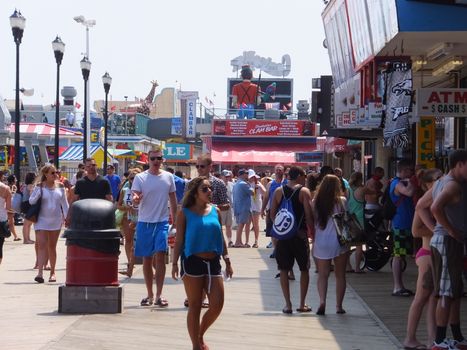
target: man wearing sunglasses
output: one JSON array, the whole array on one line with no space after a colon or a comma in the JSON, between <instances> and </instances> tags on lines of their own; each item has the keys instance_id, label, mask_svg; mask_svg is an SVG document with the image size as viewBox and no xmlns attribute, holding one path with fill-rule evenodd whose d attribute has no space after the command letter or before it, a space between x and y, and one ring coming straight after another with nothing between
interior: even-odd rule
<instances>
[{"instance_id":1,"label":"man wearing sunglasses","mask_svg":"<svg viewBox=\"0 0 467 350\"><path fill-rule=\"evenodd\" d=\"M169 213L168 204L170 201L170 208L174 223L171 227L175 227L175 221L177 209L176 190L174 179L171 173L161 169L163 162L163 154L161 149L155 149L148 152L149 166L148 170L136 175L131 188L133 195L133 204L139 205L138 221L136 231L135 256L139 256L143 257L143 270L145 282L147 290L147 297L143 298L141 302L141 306L149 306L153 304L160 307L164 307L168 306L167 300L161 296L162 292L166 270L165 261L165 255L168 248L168 225ZM155 254L156 272L156 292L154 297L153 288L153 272L152 263Z\"/></svg>"},{"instance_id":2,"label":"man wearing sunglasses","mask_svg":"<svg viewBox=\"0 0 467 350\"><path fill-rule=\"evenodd\" d=\"M228 197L227 190L226 186L222 180L211 175L212 165L212 160L210 156L205 154L198 157L196 166L199 176L204 176L208 177L211 183L212 187L212 203L218 207L221 212L226 211L230 209L230 203Z\"/></svg>"}]
</instances>

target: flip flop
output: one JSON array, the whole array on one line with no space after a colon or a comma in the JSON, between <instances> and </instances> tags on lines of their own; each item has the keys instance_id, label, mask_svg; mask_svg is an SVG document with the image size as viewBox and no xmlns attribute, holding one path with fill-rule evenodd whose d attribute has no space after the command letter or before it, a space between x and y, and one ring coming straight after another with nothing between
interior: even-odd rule
<instances>
[{"instance_id":1,"label":"flip flop","mask_svg":"<svg viewBox=\"0 0 467 350\"><path fill-rule=\"evenodd\" d=\"M287 314L291 314L293 313L292 309L287 308L283 308L282 311L282 313Z\"/></svg>"},{"instance_id":2,"label":"flip flop","mask_svg":"<svg viewBox=\"0 0 467 350\"><path fill-rule=\"evenodd\" d=\"M302 313L311 312L312 310L312 308L307 305L306 305L302 308L297 308L296 311Z\"/></svg>"},{"instance_id":3,"label":"flip flop","mask_svg":"<svg viewBox=\"0 0 467 350\"><path fill-rule=\"evenodd\" d=\"M336 313L337 314L344 314L347 312L343 309L339 309L341 310L337 310Z\"/></svg>"},{"instance_id":4,"label":"flip flop","mask_svg":"<svg viewBox=\"0 0 467 350\"><path fill-rule=\"evenodd\" d=\"M36 282L42 284L40 283L44 283L44 278L40 276L36 276L34 279Z\"/></svg>"},{"instance_id":5,"label":"flip flop","mask_svg":"<svg viewBox=\"0 0 467 350\"><path fill-rule=\"evenodd\" d=\"M141 306L151 306L153 303L153 298L147 297L145 298L143 298L140 303Z\"/></svg>"},{"instance_id":6,"label":"flip flop","mask_svg":"<svg viewBox=\"0 0 467 350\"><path fill-rule=\"evenodd\" d=\"M409 297L413 295L413 292L409 291L411 290L402 289L397 291L391 294L392 296L403 297Z\"/></svg>"},{"instance_id":7,"label":"flip flop","mask_svg":"<svg viewBox=\"0 0 467 350\"><path fill-rule=\"evenodd\" d=\"M425 350L429 349L423 344L419 344L421 345L413 346L415 347L404 346L404 349L407 350Z\"/></svg>"},{"instance_id":8,"label":"flip flop","mask_svg":"<svg viewBox=\"0 0 467 350\"><path fill-rule=\"evenodd\" d=\"M56 277L55 276L51 276L48 281L48 282L53 283L57 282L56 281Z\"/></svg>"},{"instance_id":9,"label":"flip flop","mask_svg":"<svg viewBox=\"0 0 467 350\"><path fill-rule=\"evenodd\" d=\"M159 297L154 303L155 306L164 307L168 307L168 302L165 298L161 297Z\"/></svg>"}]
</instances>

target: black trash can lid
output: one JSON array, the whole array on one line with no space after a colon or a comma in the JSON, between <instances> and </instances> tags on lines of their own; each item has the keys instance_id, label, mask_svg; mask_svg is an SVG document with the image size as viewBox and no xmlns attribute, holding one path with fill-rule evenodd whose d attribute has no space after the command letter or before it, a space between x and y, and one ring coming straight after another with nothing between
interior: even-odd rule
<instances>
[{"instance_id":1,"label":"black trash can lid","mask_svg":"<svg viewBox=\"0 0 467 350\"><path fill-rule=\"evenodd\" d=\"M116 229L115 220L115 208L113 203L109 201L101 199L82 199L84 200L79 200L73 203L71 207L71 220L69 230L90 231L98 232L103 230Z\"/></svg>"}]
</instances>

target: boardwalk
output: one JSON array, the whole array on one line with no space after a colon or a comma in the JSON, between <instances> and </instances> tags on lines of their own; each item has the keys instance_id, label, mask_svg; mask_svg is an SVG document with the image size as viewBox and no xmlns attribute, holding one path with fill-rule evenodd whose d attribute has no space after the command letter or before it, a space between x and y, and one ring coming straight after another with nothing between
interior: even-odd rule
<instances>
[{"instance_id":1,"label":"boardwalk","mask_svg":"<svg viewBox=\"0 0 467 350\"><path fill-rule=\"evenodd\" d=\"M39 285L33 281L35 273L31 268L34 263L33 246L8 241L5 246L4 261L0 267L0 309L1 349L141 349L145 348L164 349L191 349L186 329L186 310L183 306L184 295L183 284L170 279L168 270L164 293L170 304L168 309L146 308L139 307L139 301L145 294L141 266L137 267L133 279L120 279L124 289L125 310L123 314L109 315L62 315L57 313L58 301L58 285L65 280L65 254L64 240L59 240L59 258L57 276L58 283ZM276 272L275 261L269 258L271 250L265 248L251 249L231 249L230 254L235 273L234 278L226 283L226 300L224 309L219 319L207 333L206 340L211 349L364 349L400 349L400 343L377 316L385 317L384 312L373 312L349 285L344 305L347 311L346 315L335 315L334 310L334 281L331 275L328 299L328 315L319 318L315 313L286 316L281 313L283 301L278 280L273 278ZM311 271L311 283L309 291L308 303L315 312L318 304L316 286L316 275ZM371 284L371 280L380 273L349 277L356 289L360 288L357 279ZM294 307L297 307L298 293L298 281L291 282ZM386 304L399 302L398 298L387 297L385 292L379 303ZM259 244L263 248L267 242L264 238ZM369 292L375 289L374 285L365 289ZM405 313L399 323L405 323ZM122 268L126 261L122 255Z\"/></svg>"}]
</instances>

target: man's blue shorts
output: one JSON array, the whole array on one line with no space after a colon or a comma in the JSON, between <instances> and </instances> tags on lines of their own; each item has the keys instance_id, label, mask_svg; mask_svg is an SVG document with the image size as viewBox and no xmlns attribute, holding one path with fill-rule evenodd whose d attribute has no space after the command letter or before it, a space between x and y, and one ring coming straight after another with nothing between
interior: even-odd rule
<instances>
[{"instance_id":1,"label":"man's blue shorts","mask_svg":"<svg viewBox=\"0 0 467 350\"><path fill-rule=\"evenodd\" d=\"M135 256L142 257L149 257L153 256L156 252L166 252L168 248L168 231L169 225L167 220L162 222L152 223L142 222L138 222L136 228Z\"/></svg>"}]
</instances>

